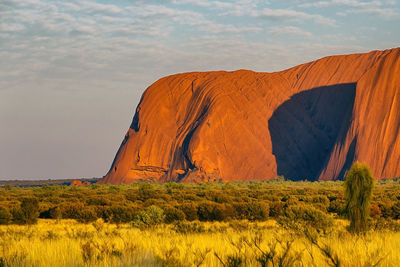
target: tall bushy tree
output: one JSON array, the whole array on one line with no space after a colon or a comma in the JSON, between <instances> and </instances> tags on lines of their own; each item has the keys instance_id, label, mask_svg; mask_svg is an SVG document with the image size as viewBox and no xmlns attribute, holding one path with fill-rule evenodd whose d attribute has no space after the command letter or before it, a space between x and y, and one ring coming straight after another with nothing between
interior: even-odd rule
<instances>
[{"instance_id":1,"label":"tall bushy tree","mask_svg":"<svg viewBox=\"0 0 400 267\"><path fill-rule=\"evenodd\" d=\"M24 198L21 203L20 207L15 209L12 211L13 215L13 221L18 224L35 224L37 221L39 214L39 202L37 198Z\"/></svg>"},{"instance_id":2,"label":"tall bushy tree","mask_svg":"<svg viewBox=\"0 0 400 267\"><path fill-rule=\"evenodd\" d=\"M345 185L346 207L346 213L350 221L350 231L353 232L358 233L366 231L368 227L367 221L368 221L370 206L370 201L372 196L372 192L375 182L372 173L370 169L365 163L355 162L349 171L348 171L344 185Z\"/></svg>"}]
</instances>

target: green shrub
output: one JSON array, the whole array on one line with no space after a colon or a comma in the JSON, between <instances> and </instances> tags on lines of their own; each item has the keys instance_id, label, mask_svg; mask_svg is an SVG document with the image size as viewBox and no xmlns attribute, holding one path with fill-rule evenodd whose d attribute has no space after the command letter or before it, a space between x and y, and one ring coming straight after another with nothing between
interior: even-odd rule
<instances>
[{"instance_id":1,"label":"green shrub","mask_svg":"<svg viewBox=\"0 0 400 267\"><path fill-rule=\"evenodd\" d=\"M50 219L61 219L62 217L61 209L57 206L53 207L52 207L40 213L39 217L41 218Z\"/></svg>"},{"instance_id":2,"label":"green shrub","mask_svg":"<svg viewBox=\"0 0 400 267\"><path fill-rule=\"evenodd\" d=\"M137 196L138 199L144 202L145 201L149 199L157 199L158 197L153 185L148 183L141 183L139 186Z\"/></svg>"},{"instance_id":3,"label":"green shrub","mask_svg":"<svg viewBox=\"0 0 400 267\"><path fill-rule=\"evenodd\" d=\"M243 203L236 203L233 205L236 211L237 217L239 219L247 219L251 221L256 221L254 220L262 221L267 219L269 215L269 206L266 204L261 202L251 201L253 202Z\"/></svg>"},{"instance_id":4,"label":"green shrub","mask_svg":"<svg viewBox=\"0 0 400 267\"><path fill-rule=\"evenodd\" d=\"M400 203L399 201L395 203L391 208L391 214L394 220L395 219L400 219Z\"/></svg>"},{"instance_id":5,"label":"green shrub","mask_svg":"<svg viewBox=\"0 0 400 267\"><path fill-rule=\"evenodd\" d=\"M371 171L367 165L362 163L355 162L349 171L346 176L345 187L346 205L345 212L347 216L350 220L350 224L349 231L357 233L362 232L367 230L368 226L368 222L370 207L370 202L375 181L372 175Z\"/></svg>"},{"instance_id":6,"label":"green shrub","mask_svg":"<svg viewBox=\"0 0 400 267\"><path fill-rule=\"evenodd\" d=\"M173 182L170 182L165 184L165 188L166 188L168 193L172 193L174 189L175 190L183 190L184 188L185 187L181 184Z\"/></svg>"},{"instance_id":7,"label":"green shrub","mask_svg":"<svg viewBox=\"0 0 400 267\"><path fill-rule=\"evenodd\" d=\"M90 197L87 201L87 205L91 205L96 206L94 205L102 206L106 206L111 204L109 200L105 198L101 197Z\"/></svg>"},{"instance_id":8,"label":"green shrub","mask_svg":"<svg viewBox=\"0 0 400 267\"><path fill-rule=\"evenodd\" d=\"M91 206L86 206L81 203L63 203L61 207L60 206L61 217L67 219L75 219L79 222L87 223L95 221L98 217L96 213L94 208Z\"/></svg>"},{"instance_id":9,"label":"green shrub","mask_svg":"<svg viewBox=\"0 0 400 267\"><path fill-rule=\"evenodd\" d=\"M84 223L88 223L93 222L97 220L97 216L96 213L92 207L86 207L80 211L79 212L77 215L76 220L79 222Z\"/></svg>"},{"instance_id":10,"label":"green shrub","mask_svg":"<svg viewBox=\"0 0 400 267\"><path fill-rule=\"evenodd\" d=\"M312 203L319 203L325 206L328 206L330 202L328 198L324 195L315 195L317 196L313 196L311 200Z\"/></svg>"},{"instance_id":11,"label":"green shrub","mask_svg":"<svg viewBox=\"0 0 400 267\"><path fill-rule=\"evenodd\" d=\"M191 221L198 220L198 213L197 215L198 208L196 204L194 203L185 203L187 204L183 204L179 206L178 205L178 209L182 210L185 215L186 220Z\"/></svg>"},{"instance_id":12,"label":"green shrub","mask_svg":"<svg viewBox=\"0 0 400 267\"><path fill-rule=\"evenodd\" d=\"M275 218L277 218L282 215L284 211L284 206L286 205L280 201L274 201L269 203L269 216Z\"/></svg>"},{"instance_id":13,"label":"green shrub","mask_svg":"<svg viewBox=\"0 0 400 267\"><path fill-rule=\"evenodd\" d=\"M382 216L382 212L379 206L375 204L372 204L370 207L370 216L373 218L378 218Z\"/></svg>"},{"instance_id":14,"label":"green shrub","mask_svg":"<svg viewBox=\"0 0 400 267\"><path fill-rule=\"evenodd\" d=\"M333 225L333 218L325 213L311 206L294 206L290 207L287 207L284 212L283 215L278 218L277 222L284 227L290 229L301 231L309 227L311 227L319 231L325 232L330 229Z\"/></svg>"},{"instance_id":15,"label":"green shrub","mask_svg":"<svg viewBox=\"0 0 400 267\"><path fill-rule=\"evenodd\" d=\"M335 213L339 215L343 215L345 207L345 201L342 199L335 199L331 201L327 209L327 211L331 213Z\"/></svg>"},{"instance_id":16,"label":"green shrub","mask_svg":"<svg viewBox=\"0 0 400 267\"><path fill-rule=\"evenodd\" d=\"M79 203L62 203L60 207L61 214L62 218L67 219L77 219L79 215L79 212L84 209L84 205L82 203L78 202Z\"/></svg>"},{"instance_id":17,"label":"green shrub","mask_svg":"<svg viewBox=\"0 0 400 267\"><path fill-rule=\"evenodd\" d=\"M185 220L185 214L182 210L172 207L167 207L165 210L165 221L166 223L170 223L178 221L182 221Z\"/></svg>"},{"instance_id":18,"label":"green shrub","mask_svg":"<svg viewBox=\"0 0 400 267\"><path fill-rule=\"evenodd\" d=\"M211 202L204 202L199 204L197 213L199 221L222 221L228 218L231 218L235 216L235 211L232 205L226 204L222 204Z\"/></svg>"},{"instance_id":19,"label":"green shrub","mask_svg":"<svg viewBox=\"0 0 400 267\"><path fill-rule=\"evenodd\" d=\"M132 224L134 227L143 228L148 228L153 227L160 224L164 221L165 218L164 211L160 208L156 206L149 206L145 211L141 211L136 217Z\"/></svg>"},{"instance_id":20,"label":"green shrub","mask_svg":"<svg viewBox=\"0 0 400 267\"><path fill-rule=\"evenodd\" d=\"M9 224L12 218L12 216L8 209L4 207L0 206L0 225Z\"/></svg>"},{"instance_id":21,"label":"green shrub","mask_svg":"<svg viewBox=\"0 0 400 267\"><path fill-rule=\"evenodd\" d=\"M380 209L382 213L382 217L387 218L393 218L393 205L394 205L392 201L388 199L380 199L378 203L377 204Z\"/></svg>"},{"instance_id":22,"label":"green shrub","mask_svg":"<svg viewBox=\"0 0 400 267\"><path fill-rule=\"evenodd\" d=\"M103 214L102 216L104 220L104 221L118 224L121 223L127 223L132 221L138 213L138 208L134 207L129 207L118 205L114 205L103 210Z\"/></svg>"},{"instance_id":23,"label":"green shrub","mask_svg":"<svg viewBox=\"0 0 400 267\"><path fill-rule=\"evenodd\" d=\"M13 219L13 223L14 222L18 224L35 224L37 221L39 214L39 202L37 198L24 198L21 203L20 207L18 207L12 210Z\"/></svg>"},{"instance_id":24,"label":"green shrub","mask_svg":"<svg viewBox=\"0 0 400 267\"><path fill-rule=\"evenodd\" d=\"M124 193L126 200L132 201L130 202L134 202L138 201L138 194L136 190L132 189L129 189Z\"/></svg>"},{"instance_id":25,"label":"green shrub","mask_svg":"<svg viewBox=\"0 0 400 267\"><path fill-rule=\"evenodd\" d=\"M215 221L217 216L218 216L218 212L214 212L215 208L217 205L217 204L209 202L207 202L199 204L197 213L200 221Z\"/></svg>"}]
</instances>

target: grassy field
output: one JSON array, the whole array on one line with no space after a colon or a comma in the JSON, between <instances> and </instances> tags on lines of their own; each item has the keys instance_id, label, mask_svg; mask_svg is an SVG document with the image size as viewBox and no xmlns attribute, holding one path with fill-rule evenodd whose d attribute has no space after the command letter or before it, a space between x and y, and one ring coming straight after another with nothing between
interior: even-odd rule
<instances>
[{"instance_id":1,"label":"grassy field","mask_svg":"<svg viewBox=\"0 0 400 267\"><path fill-rule=\"evenodd\" d=\"M369 231L361 235L350 234L344 210L345 203L343 182L294 182L277 180L269 182L183 184L169 183L165 184L99 185L95 184L83 187L49 186L26 188L7 186L0 189L0 266L210 266L398 266L400 261L400 180L379 181L373 191L368 224Z\"/></svg>"},{"instance_id":2,"label":"grassy field","mask_svg":"<svg viewBox=\"0 0 400 267\"><path fill-rule=\"evenodd\" d=\"M79 223L74 220L53 220L45 219L34 225L0 225L0 266L164 266L397 266L400 261L400 233L388 231L371 231L364 235L357 236L349 234L345 229L346 221L335 220L334 230L323 234L311 234L312 237L284 229L273 220L262 222L234 221L228 222L191 222L189 231L184 231L176 225L160 225L154 228L141 230L128 224L117 225L105 223L101 220L88 224Z\"/></svg>"}]
</instances>

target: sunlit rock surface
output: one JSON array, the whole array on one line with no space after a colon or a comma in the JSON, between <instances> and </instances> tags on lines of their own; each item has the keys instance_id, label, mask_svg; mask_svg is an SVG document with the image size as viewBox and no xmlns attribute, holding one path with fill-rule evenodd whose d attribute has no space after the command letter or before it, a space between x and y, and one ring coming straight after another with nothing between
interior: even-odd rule
<instances>
[{"instance_id":1,"label":"sunlit rock surface","mask_svg":"<svg viewBox=\"0 0 400 267\"><path fill-rule=\"evenodd\" d=\"M158 80L145 91L137 108L131 125L118 151L110 170L100 183L131 183L139 180L166 181L226 181L271 179L280 175L293 180L333 180L342 178L345 172L355 160L366 162L371 167L377 179L400 176L400 48L382 51L374 51L370 53L328 57L280 72L264 73L242 70L231 72L198 72L173 75Z\"/></svg>"}]
</instances>

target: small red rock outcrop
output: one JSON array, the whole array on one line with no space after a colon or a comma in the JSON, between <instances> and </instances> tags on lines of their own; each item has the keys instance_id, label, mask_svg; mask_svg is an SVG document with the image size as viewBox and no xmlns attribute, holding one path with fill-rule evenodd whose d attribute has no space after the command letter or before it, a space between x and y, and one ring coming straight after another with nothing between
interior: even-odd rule
<instances>
[{"instance_id":1,"label":"small red rock outcrop","mask_svg":"<svg viewBox=\"0 0 400 267\"><path fill-rule=\"evenodd\" d=\"M88 181L85 181L83 182L80 180L75 180L71 182L70 185L71 186L84 186L92 184Z\"/></svg>"}]
</instances>

